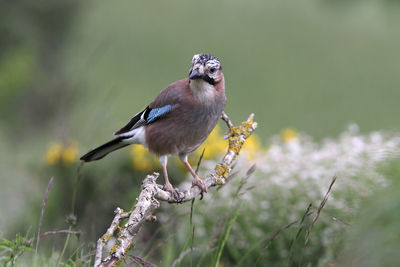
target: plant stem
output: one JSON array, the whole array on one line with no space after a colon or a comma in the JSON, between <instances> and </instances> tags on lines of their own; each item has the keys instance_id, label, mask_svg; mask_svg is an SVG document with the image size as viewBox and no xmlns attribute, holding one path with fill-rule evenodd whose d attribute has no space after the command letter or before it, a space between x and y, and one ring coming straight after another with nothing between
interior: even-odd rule
<instances>
[{"instance_id":1,"label":"plant stem","mask_svg":"<svg viewBox=\"0 0 400 267\"><path fill-rule=\"evenodd\" d=\"M66 242L65 243L59 258L57 262L56 267L58 266L60 261L62 261L64 255L67 247L68 247L70 236L70 234L67 234ZM72 226L70 225L68 230L70 231L72 230Z\"/></svg>"}]
</instances>

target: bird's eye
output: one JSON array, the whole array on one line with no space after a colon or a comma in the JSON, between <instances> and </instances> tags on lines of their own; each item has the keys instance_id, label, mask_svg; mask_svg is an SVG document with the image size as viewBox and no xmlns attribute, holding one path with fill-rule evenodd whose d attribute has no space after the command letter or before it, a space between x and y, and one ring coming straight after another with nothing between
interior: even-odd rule
<instances>
[{"instance_id":1,"label":"bird's eye","mask_svg":"<svg viewBox=\"0 0 400 267\"><path fill-rule=\"evenodd\" d=\"M210 68L210 70L209 70L211 74L215 73L216 72L216 68Z\"/></svg>"}]
</instances>

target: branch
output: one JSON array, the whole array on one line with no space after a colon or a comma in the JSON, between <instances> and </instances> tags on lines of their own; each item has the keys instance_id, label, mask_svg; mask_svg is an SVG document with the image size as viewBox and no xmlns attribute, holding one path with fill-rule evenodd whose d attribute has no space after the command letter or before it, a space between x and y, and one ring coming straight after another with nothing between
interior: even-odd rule
<instances>
[{"instance_id":1,"label":"branch","mask_svg":"<svg viewBox=\"0 0 400 267\"><path fill-rule=\"evenodd\" d=\"M40 234L40 238L42 238L46 237L50 235L61 234L67 234L80 235L83 233L79 231L62 230L57 230L55 231L48 231L44 233Z\"/></svg>"},{"instance_id":2,"label":"branch","mask_svg":"<svg viewBox=\"0 0 400 267\"><path fill-rule=\"evenodd\" d=\"M225 121L226 122L229 129L231 129L233 126L234 128L233 124L225 112L223 110L221 117L221 119Z\"/></svg>"},{"instance_id":3,"label":"branch","mask_svg":"<svg viewBox=\"0 0 400 267\"><path fill-rule=\"evenodd\" d=\"M151 219L151 215L154 210L160 206L159 201L166 201L170 203L180 203L190 201L201 193L200 189L196 186L192 187L184 192L179 192L180 200L176 199L172 194L166 191L162 190L163 186L155 183L160 174L154 173L146 176L142 183L140 194L134 209L132 212L125 212L118 207L115 212L116 214L110 226L102 237L98 240L97 245L95 261L95 266L116 266L123 258L133 243L133 239L138 232L145 221ZM253 121L254 114L250 115L247 121L242 122L239 126L234 126L227 115L224 112L221 117L227 124L229 131L225 139L228 139L229 145L227 152L211 173L206 176L205 183L207 188L225 184L230 173L234 162L245 142L256 129L257 123ZM110 250L107 257L103 260L103 248L113 236L117 230L118 234L115 243ZM128 222L122 227L119 226L121 220L128 217Z\"/></svg>"}]
</instances>

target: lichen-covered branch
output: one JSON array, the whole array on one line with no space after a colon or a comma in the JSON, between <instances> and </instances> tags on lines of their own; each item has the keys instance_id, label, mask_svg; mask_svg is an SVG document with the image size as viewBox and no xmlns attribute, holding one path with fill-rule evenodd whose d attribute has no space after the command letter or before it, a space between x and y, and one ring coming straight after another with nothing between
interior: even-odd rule
<instances>
[{"instance_id":1,"label":"lichen-covered branch","mask_svg":"<svg viewBox=\"0 0 400 267\"><path fill-rule=\"evenodd\" d=\"M127 217L131 213L125 213L121 208L117 207L118 208L114 211L115 215L115 216L110 226L107 230L106 232L97 242L96 254L95 259L95 266L100 266L100 265L102 261L102 253L104 245L108 242L115 232L119 226L120 222L122 219Z\"/></svg>"},{"instance_id":2,"label":"lichen-covered branch","mask_svg":"<svg viewBox=\"0 0 400 267\"><path fill-rule=\"evenodd\" d=\"M172 194L166 191L162 190L162 186L156 183L159 173L154 173L146 176L143 181L140 195L133 211L129 212L125 212L118 207L115 212L116 214L110 226L105 234L98 240L97 245L95 262L95 266L113 266L117 265L127 252L131 246L134 238L140 229L143 223L150 218L153 211L161 205L158 200L173 203L182 203L193 199L201 193L200 189L196 186L192 187L184 192L179 192L180 199L176 199ZM229 131L226 137L229 143L227 152L211 173L207 175L205 181L207 188L224 184L231 171L234 161L241 150L248 137L253 133L257 126L257 123L253 121L254 114L250 115L247 121L242 122L238 126L234 126L227 115L224 112L221 117L227 124ZM115 243L107 254L103 260L103 251L104 247L110 240L117 231L118 234ZM120 226L121 219L129 217L128 221L124 226Z\"/></svg>"}]
</instances>

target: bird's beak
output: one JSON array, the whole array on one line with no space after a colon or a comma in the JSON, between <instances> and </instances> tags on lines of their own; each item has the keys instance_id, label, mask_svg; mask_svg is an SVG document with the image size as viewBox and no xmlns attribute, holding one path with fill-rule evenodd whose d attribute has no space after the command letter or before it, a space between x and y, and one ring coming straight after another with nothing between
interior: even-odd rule
<instances>
[{"instance_id":1,"label":"bird's beak","mask_svg":"<svg viewBox=\"0 0 400 267\"><path fill-rule=\"evenodd\" d=\"M202 74L197 70L199 69L195 69L191 71L189 75L189 79L193 80L194 79L201 79L203 78L203 74Z\"/></svg>"}]
</instances>

